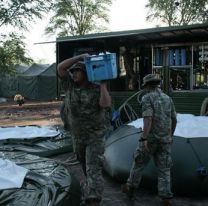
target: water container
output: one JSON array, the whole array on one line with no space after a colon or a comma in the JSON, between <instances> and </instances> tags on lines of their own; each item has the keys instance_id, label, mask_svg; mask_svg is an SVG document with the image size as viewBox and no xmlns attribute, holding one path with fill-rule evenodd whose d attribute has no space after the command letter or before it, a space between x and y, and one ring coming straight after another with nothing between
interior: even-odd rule
<instances>
[{"instance_id":1,"label":"water container","mask_svg":"<svg viewBox=\"0 0 208 206\"><path fill-rule=\"evenodd\" d=\"M114 53L108 53L110 54L105 54L93 56L90 56L85 58L85 62L88 79L90 81L97 81L104 80L113 79L117 78L117 69L116 54Z\"/></svg>"},{"instance_id":2,"label":"water container","mask_svg":"<svg viewBox=\"0 0 208 206\"><path fill-rule=\"evenodd\" d=\"M158 47L155 51L155 66L161 66L162 62L162 53L160 49Z\"/></svg>"},{"instance_id":3,"label":"water container","mask_svg":"<svg viewBox=\"0 0 208 206\"><path fill-rule=\"evenodd\" d=\"M172 66L174 65L174 51L175 50L171 49L169 51L169 65Z\"/></svg>"},{"instance_id":4,"label":"water container","mask_svg":"<svg viewBox=\"0 0 208 206\"><path fill-rule=\"evenodd\" d=\"M181 49L181 65L186 65L186 49L182 48L184 49Z\"/></svg>"},{"instance_id":5,"label":"water container","mask_svg":"<svg viewBox=\"0 0 208 206\"><path fill-rule=\"evenodd\" d=\"M176 66L180 65L180 50L179 49L175 49L175 64Z\"/></svg>"}]
</instances>

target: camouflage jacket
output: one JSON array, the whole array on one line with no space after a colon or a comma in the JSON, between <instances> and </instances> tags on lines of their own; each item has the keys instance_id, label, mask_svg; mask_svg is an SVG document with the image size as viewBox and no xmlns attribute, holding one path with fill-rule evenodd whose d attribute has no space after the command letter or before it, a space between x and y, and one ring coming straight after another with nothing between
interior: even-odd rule
<instances>
[{"instance_id":1,"label":"camouflage jacket","mask_svg":"<svg viewBox=\"0 0 208 206\"><path fill-rule=\"evenodd\" d=\"M171 125L172 125L171 120L172 118L176 118L176 114L175 107L171 98L160 90L161 89L156 89L150 91L142 97L142 116L145 117L149 116L152 117L152 125L149 136L148 137L149 141L153 141L157 139L162 142L169 142L171 139L171 130L172 132Z\"/></svg>"},{"instance_id":2,"label":"camouflage jacket","mask_svg":"<svg viewBox=\"0 0 208 206\"><path fill-rule=\"evenodd\" d=\"M85 130L90 130L105 129L105 113L104 109L100 107L99 103L100 93L100 88L98 85L94 84L90 84L88 88L79 88L68 75L67 77L62 80L66 82L67 82L68 88L66 89L65 106L67 107L69 119L70 119L71 128L74 130L78 129L80 130L84 129Z\"/></svg>"}]
</instances>

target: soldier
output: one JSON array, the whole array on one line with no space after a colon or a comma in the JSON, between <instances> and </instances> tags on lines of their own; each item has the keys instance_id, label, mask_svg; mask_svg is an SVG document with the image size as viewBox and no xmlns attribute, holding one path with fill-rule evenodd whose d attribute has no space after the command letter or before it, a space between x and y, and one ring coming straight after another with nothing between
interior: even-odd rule
<instances>
[{"instance_id":1,"label":"soldier","mask_svg":"<svg viewBox=\"0 0 208 206\"><path fill-rule=\"evenodd\" d=\"M86 187L84 190L84 201L86 205L96 206L100 204L104 187L102 173L102 168L104 149L104 139L106 131L106 109L111 106L111 98L108 92L105 82L101 82L100 85L92 83L88 81L84 63L83 60L89 54L82 54L65 60L58 65L58 74L62 80L68 82L69 87L66 93L66 97L65 106L68 110L70 126L73 135L74 149L78 159L81 163L83 171L86 176ZM68 76L68 70L72 74Z\"/></svg>"},{"instance_id":2,"label":"soldier","mask_svg":"<svg viewBox=\"0 0 208 206\"><path fill-rule=\"evenodd\" d=\"M172 137L176 127L176 113L174 105L172 99L161 91L159 87L160 83L160 79L154 74L149 74L143 78L143 85L146 92L142 99L143 132L143 134L139 141L137 148L135 153L134 160L130 173L129 177L126 184L122 185L122 192L126 193L129 198L133 198L134 193L134 189L138 188L142 177L142 173L144 168L147 164L152 156L156 165L158 169L158 190L159 196L161 200L162 205L169 206L171 202L173 195L171 191L171 179L170 170L172 165L171 156L171 149Z\"/></svg>"}]
</instances>

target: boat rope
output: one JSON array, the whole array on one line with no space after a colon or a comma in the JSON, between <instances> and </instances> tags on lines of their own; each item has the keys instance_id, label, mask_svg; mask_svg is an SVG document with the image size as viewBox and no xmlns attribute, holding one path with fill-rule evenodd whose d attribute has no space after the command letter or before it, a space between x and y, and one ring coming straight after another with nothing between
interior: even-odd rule
<instances>
[{"instance_id":1,"label":"boat rope","mask_svg":"<svg viewBox=\"0 0 208 206\"><path fill-rule=\"evenodd\" d=\"M200 111L200 115L203 116L208 116L208 96L207 99L206 97L202 103L201 110Z\"/></svg>"},{"instance_id":2,"label":"boat rope","mask_svg":"<svg viewBox=\"0 0 208 206\"><path fill-rule=\"evenodd\" d=\"M141 127L139 130L133 133L128 134L121 137L112 141L111 142L106 144L105 146L107 147L118 141L120 141L120 140L125 138L128 137L133 136L131 135L140 134L142 131ZM140 135L138 135L138 136L139 136Z\"/></svg>"},{"instance_id":3,"label":"boat rope","mask_svg":"<svg viewBox=\"0 0 208 206\"><path fill-rule=\"evenodd\" d=\"M192 143L190 139L188 139L187 142L191 147L191 148L197 159L200 164L201 165L197 168L197 172L202 176L207 176L208 175L208 171L206 167L205 167L198 154Z\"/></svg>"},{"instance_id":4,"label":"boat rope","mask_svg":"<svg viewBox=\"0 0 208 206\"><path fill-rule=\"evenodd\" d=\"M140 98L141 100L141 94L142 96L144 92L145 94L144 90L141 90L135 93L124 101L124 103L118 108L120 109L128 102L134 97L137 96L137 100L140 100L137 102L141 103Z\"/></svg>"},{"instance_id":5,"label":"boat rope","mask_svg":"<svg viewBox=\"0 0 208 206\"><path fill-rule=\"evenodd\" d=\"M136 112L129 103L129 101L133 99L136 95L137 96L137 100L140 105L141 103L141 99L145 92L144 90L141 90L135 93L124 101L124 103L118 108L118 112L120 115L123 110L128 120L127 122L128 122L138 119L138 114ZM121 114L115 121L115 125L117 128L123 124L121 117Z\"/></svg>"}]
</instances>

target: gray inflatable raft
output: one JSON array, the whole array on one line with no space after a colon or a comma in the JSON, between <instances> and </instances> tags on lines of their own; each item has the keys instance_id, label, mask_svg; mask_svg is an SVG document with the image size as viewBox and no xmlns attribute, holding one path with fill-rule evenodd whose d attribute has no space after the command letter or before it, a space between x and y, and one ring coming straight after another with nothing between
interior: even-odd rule
<instances>
[{"instance_id":1,"label":"gray inflatable raft","mask_svg":"<svg viewBox=\"0 0 208 206\"><path fill-rule=\"evenodd\" d=\"M187 195L202 194L208 194L208 148L208 137L187 138L179 137L174 135L174 141L172 147L172 157L173 161L172 176L172 187L175 194ZM113 131L106 141L105 155L104 170L112 177L116 180L121 182L125 182L128 177L129 173L133 160L133 155L137 145L138 140L141 134L141 129L128 125L123 125ZM155 166L152 160L151 160L145 169L141 184L141 187L148 188L156 190L157 184L157 171Z\"/></svg>"}]
</instances>

